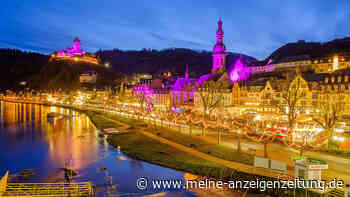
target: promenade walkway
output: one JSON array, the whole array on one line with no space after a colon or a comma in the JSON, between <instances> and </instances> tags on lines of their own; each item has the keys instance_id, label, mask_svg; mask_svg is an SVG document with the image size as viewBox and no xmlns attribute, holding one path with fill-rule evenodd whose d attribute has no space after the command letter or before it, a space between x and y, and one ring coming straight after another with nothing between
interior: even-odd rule
<instances>
[{"instance_id":1,"label":"promenade walkway","mask_svg":"<svg viewBox=\"0 0 350 197\"><path fill-rule=\"evenodd\" d=\"M284 175L280 172L269 169L259 168L245 164L240 163L226 160L219 158L213 156L196 150L194 149L171 141L156 135L148 131L144 128L139 128L138 132L157 141L168 145L197 157L220 164L229 168L234 169L241 172L263 176L273 178L280 180L295 180L294 169L288 169ZM321 195L326 194L333 197L339 197L344 195L344 188L339 188L337 189L332 189L323 191L315 189L309 189ZM99 115L103 119L116 123L126 128L130 128L130 125L124 123L116 120ZM331 181L333 179L327 179L327 181Z\"/></svg>"},{"instance_id":2,"label":"promenade walkway","mask_svg":"<svg viewBox=\"0 0 350 197\"><path fill-rule=\"evenodd\" d=\"M197 157L211 161L242 172L264 176L278 179L289 180L294 179L294 171L290 170L285 173L287 174L283 174L279 172L267 169L259 168L257 168L253 166L240 163L226 160L218 158L208 154L203 153L194 149L171 141L153 134L152 133L147 131L143 128L139 128L138 132L157 141L168 145L173 147L177 149L188 153ZM113 119L102 116L99 116L99 117L112 122L122 125L127 128L129 125Z\"/></svg>"}]
</instances>

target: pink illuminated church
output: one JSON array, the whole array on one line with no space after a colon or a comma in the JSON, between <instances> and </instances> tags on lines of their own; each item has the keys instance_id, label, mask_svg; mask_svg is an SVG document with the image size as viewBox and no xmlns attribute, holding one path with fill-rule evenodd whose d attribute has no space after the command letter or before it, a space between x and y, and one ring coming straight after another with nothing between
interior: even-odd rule
<instances>
[{"instance_id":1,"label":"pink illuminated church","mask_svg":"<svg viewBox=\"0 0 350 197\"><path fill-rule=\"evenodd\" d=\"M212 68L210 73L203 75L198 79L194 78L190 78L188 72L188 68L187 66L185 77L183 78L179 78L171 88L172 90L171 94L172 98L174 104L181 103L181 101L189 102L193 101L194 95L197 90L201 88L204 82L212 80L219 81L224 83L233 84L240 81L248 80L251 72L251 68L245 66L241 58L238 58L234 64L226 68L226 47L223 41L224 34L223 27L223 23L220 18L218 22L218 27L216 33L216 42L213 47L212 62Z\"/></svg>"},{"instance_id":2,"label":"pink illuminated church","mask_svg":"<svg viewBox=\"0 0 350 197\"><path fill-rule=\"evenodd\" d=\"M216 43L213 48L213 58L212 73L217 75L221 74L220 81L226 81L232 83L239 82L237 81L247 80L249 77L251 72L251 68L244 65L242 59L240 58L232 65L231 66L226 68L226 48L224 42L223 44L223 39L224 33L222 27L223 23L221 19L219 19L218 24L218 28L216 32Z\"/></svg>"},{"instance_id":3,"label":"pink illuminated church","mask_svg":"<svg viewBox=\"0 0 350 197\"><path fill-rule=\"evenodd\" d=\"M239 81L246 80L249 78L251 72L250 68L245 66L240 58L232 65L226 68L226 47L223 41L224 34L223 27L223 23L220 18L218 22L218 27L216 33L216 42L213 47L212 62L212 67L211 72L202 76L198 78L193 78L189 76L189 68L187 64L186 68L186 72L184 77L180 77L172 84L168 84L162 88L162 94L169 94L170 102L172 106L185 105L189 104L194 103L194 98L197 91L201 91L200 89L203 85L204 82L213 80L215 81L219 81L224 83L233 84ZM157 98L158 92L160 92L159 89L155 88L151 85L145 84L140 84L133 87L133 95L152 95L151 98ZM154 99L154 103L159 103L158 99Z\"/></svg>"},{"instance_id":4,"label":"pink illuminated church","mask_svg":"<svg viewBox=\"0 0 350 197\"><path fill-rule=\"evenodd\" d=\"M75 38L73 42L73 46L71 47L67 47L67 49L65 50L61 50L55 53L51 54L51 60L65 61L69 61L82 62L92 64L99 65L99 61L97 57L93 54L88 53L84 50L81 49L81 41L77 38Z\"/></svg>"}]
</instances>

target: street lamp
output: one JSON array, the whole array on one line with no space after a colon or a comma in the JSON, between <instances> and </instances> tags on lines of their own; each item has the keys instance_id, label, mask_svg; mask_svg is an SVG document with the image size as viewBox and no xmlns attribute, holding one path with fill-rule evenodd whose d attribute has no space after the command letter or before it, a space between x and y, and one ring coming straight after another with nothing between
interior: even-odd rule
<instances>
[{"instance_id":1,"label":"street lamp","mask_svg":"<svg viewBox=\"0 0 350 197\"><path fill-rule=\"evenodd\" d=\"M346 139L343 137L333 136L333 140L340 142L342 142Z\"/></svg>"},{"instance_id":2,"label":"street lamp","mask_svg":"<svg viewBox=\"0 0 350 197\"><path fill-rule=\"evenodd\" d=\"M262 120L262 116L260 115L256 115L254 118L254 120L258 121Z\"/></svg>"}]
</instances>

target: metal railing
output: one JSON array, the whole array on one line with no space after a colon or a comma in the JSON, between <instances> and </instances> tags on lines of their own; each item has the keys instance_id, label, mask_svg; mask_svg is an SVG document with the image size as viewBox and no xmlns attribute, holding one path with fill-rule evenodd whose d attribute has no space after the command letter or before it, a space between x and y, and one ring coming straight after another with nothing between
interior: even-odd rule
<instances>
[{"instance_id":1,"label":"metal railing","mask_svg":"<svg viewBox=\"0 0 350 197\"><path fill-rule=\"evenodd\" d=\"M92 196L94 193L92 185L90 182L80 182L78 183L7 183L6 189L2 196L35 196Z\"/></svg>"}]
</instances>

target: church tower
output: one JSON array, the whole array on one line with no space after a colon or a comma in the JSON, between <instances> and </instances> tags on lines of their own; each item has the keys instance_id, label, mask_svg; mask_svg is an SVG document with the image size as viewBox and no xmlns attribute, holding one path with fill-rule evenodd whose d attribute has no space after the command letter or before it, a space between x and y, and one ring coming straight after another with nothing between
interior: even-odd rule
<instances>
[{"instance_id":1,"label":"church tower","mask_svg":"<svg viewBox=\"0 0 350 197\"><path fill-rule=\"evenodd\" d=\"M225 60L226 54L225 52L226 48L223 42L223 37L224 33L222 29L222 23L221 19L219 19L218 24L218 28L216 32L216 39L217 37L216 43L213 48L213 63L212 72L216 71L219 69L224 69L225 67Z\"/></svg>"}]
</instances>

